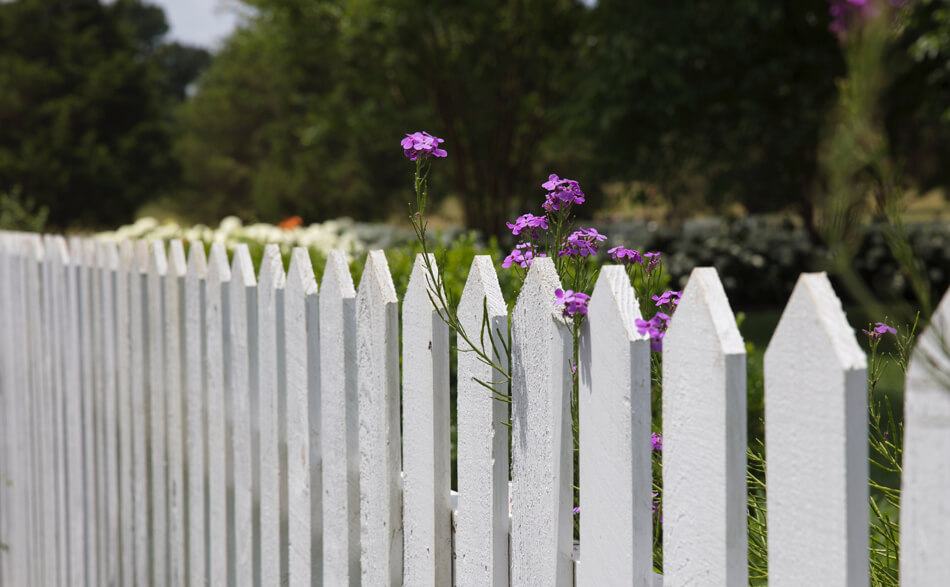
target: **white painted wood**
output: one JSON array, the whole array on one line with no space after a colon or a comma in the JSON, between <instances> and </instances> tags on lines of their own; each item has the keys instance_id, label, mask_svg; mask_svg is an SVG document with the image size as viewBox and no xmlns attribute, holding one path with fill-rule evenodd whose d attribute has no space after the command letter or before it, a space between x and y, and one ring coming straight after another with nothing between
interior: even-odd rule
<instances>
[{"instance_id":1,"label":"white painted wood","mask_svg":"<svg viewBox=\"0 0 950 587\"><path fill-rule=\"evenodd\" d=\"M284 289L285 277L279 249L276 245L267 245L262 257L259 276L258 296L259 375L256 408L256 426L258 442L257 485L259 489L259 512L261 581L262 585L272 585L281 581L281 560L280 525L281 521L280 492L281 474L279 458L278 355L278 290Z\"/></svg>"},{"instance_id":2,"label":"white painted wood","mask_svg":"<svg viewBox=\"0 0 950 587\"><path fill-rule=\"evenodd\" d=\"M185 467L184 451L185 441L184 412L184 374L183 365L185 361L184 321L185 317L185 282L187 271L187 262L182 241L177 239L169 242L167 274L165 279L164 352L166 429L167 433L168 564L168 584L174 587L184 586L186 582Z\"/></svg>"},{"instance_id":3,"label":"white painted wood","mask_svg":"<svg viewBox=\"0 0 950 587\"><path fill-rule=\"evenodd\" d=\"M27 375L24 342L28 326L24 319L25 292L22 286L23 260L17 251L22 235L11 236L8 263L9 279L8 290L10 314L7 324L11 337L10 355L12 360L9 366L11 376L11 411L14 417L11 423L12 441L11 446L13 451L10 476L13 487L13 530L9 538L15 557L14 579L27 583L34 581L36 570L31 563L34 550L31 529L31 512L28 506L30 498L30 469L29 432L27 416L30 406L29 397L23 393L23 385Z\"/></svg>"},{"instance_id":4,"label":"white painted wood","mask_svg":"<svg viewBox=\"0 0 950 587\"><path fill-rule=\"evenodd\" d=\"M635 320L641 317L635 294L624 267L607 265L601 269L589 306L588 318L582 328L579 352L580 499L581 517L580 536L584 557L578 571L578 586L633 585L647 587L652 586L651 433L650 342L647 336L638 334Z\"/></svg>"},{"instance_id":5,"label":"white painted wood","mask_svg":"<svg viewBox=\"0 0 950 587\"><path fill-rule=\"evenodd\" d=\"M130 277L131 403L132 453L132 480L134 544L134 580L137 585L148 584L151 576L150 569L149 489L150 485L148 444L150 419L148 413L149 404L147 395L148 327L147 313L148 309L148 292L147 283L148 247L145 241L139 240L134 242L134 266Z\"/></svg>"},{"instance_id":6,"label":"white painted wood","mask_svg":"<svg viewBox=\"0 0 950 587\"><path fill-rule=\"evenodd\" d=\"M105 558L102 576L106 585L114 586L119 584L120 560L119 509L120 500L118 466L118 446L119 430L118 425L117 380L118 376L116 338L117 296L117 282L119 266L118 250L113 242L99 241L97 248L97 259L100 270L99 278L101 297L95 302L99 309L102 322L100 351L102 355L101 381L103 398L104 466L103 471L103 484L105 488L106 530Z\"/></svg>"},{"instance_id":7,"label":"white painted wood","mask_svg":"<svg viewBox=\"0 0 950 587\"><path fill-rule=\"evenodd\" d=\"M107 530L107 506L105 460L104 397L102 338L103 319L100 302L102 294L97 241L87 237L83 242L85 261L85 295L83 299L83 311L89 326L83 330L83 362L88 370L86 380L88 386L84 395L90 410L84 416L89 427L86 436L89 447L87 458L89 468L86 472L87 488L93 496L91 509L94 509L93 548L91 555L95 563L95 568L91 570L89 583L93 585L106 583L105 577L108 539Z\"/></svg>"},{"instance_id":8,"label":"white painted wood","mask_svg":"<svg viewBox=\"0 0 950 587\"><path fill-rule=\"evenodd\" d=\"M78 265L69 255L69 248L62 237L56 237L63 264L65 292L60 300L64 328L60 338L64 364L63 377L63 404L65 428L65 453L68 523L69 581L71 585L86 585L86 525L85 490L83 475L83 435L82 390L80 358Z\"/></svg>"},{"instance_id":9,"label":"white painted wood","mask_svg":"<svg viewBox=\"0 0 950 587\"><path fill-rule=\"evenodd\" d=\"M512 472L511 582L513 586L531 585L550 587L572 584L572 449L570 405L571 380L569 363L573 345L571 333L555 306L555 290L561 287L552 259L536 259L529 270L512 314Z\"/></svg>"},{"instance_id":10,"label":"white painted wood","mask_svg":"<svg viewBox=\"0 0 950 587\"><path fill-rule=\"evenodd\" d=\"M403 541L400 490L400 450L398 302L386 259L382 250L369 252L357 294L357 349L358 371L360 475L360 536L362 584L367 585L386 585L397 586L402 584Z\"/></svg>"},{"instance_id":11,"label":"white painted wood","mask_svg":"<svg viewBox=\"0 0 950 587\"><path fill-rule=\"evenodd\" d=\"M902 476L900 543L901 547L900 574L901 584L910 587L944 584L950 575L950 507L946 499L950 491L950 357L950 289L932 315L929 326L919 336L907 370L904 404L904 446Z\"/></svg>"},{"instance_id":12,"label":"white painted wood","mask_svg":"<svg viewBox=\"0 0 950 587\"><path fill-rule=\"evenodd\" d=\"M91 276L94 260L94 250L90 247L92 240L73 236L69 242L77 280L76 318L78 347L81 421L82 437L82 472L84 492L84 508L85 514L84 533L86 576L86 585L100 585L99 568L101 550L99 546L99 516L97 482L99 477L96 460L97 442L95 412L95 371L93 347L95 330L97 325L92 314L93 281Z\"/></svg>"},{"instance_id":13,"label":"white painted wood","mask_svg":"<svg viewBox=\"0 0 950 587\"><path fill-rule=\"evenodd\" d=\"M321 393L320 304L320 298L310 259L309 252L305 249L307 268L302 271L313 283L314 293L305 297L305 312L307 340L307 420L306 439L308 454L309 471L308 475L309 521L309 553L305 553L310 567L310 584L320 585L323 577L323 555L324 551L323 532L323 471L321 417Z\"/></svg>"},{"instance_id":14,"label":"white painted wood","mask_svg":"<svg viewBox=\"0 0 950 587\"><path fill-rule=\"evenodd\" d=\"M149 242L149 256L147 274L147 313L145 317L148 352L147 356L150 465L150 535L152 564L151 577L154 585L168 585L167 565L168 561L167 458L165 366L165 309L167 262L164 241Z\"/></svg>"},{"instance_id":15,"label":"white painted wood","mask_svg":"<svg viewBox=\"0 0 950 587\"><path fill-rule=\"evenodd\" d=\"M207 569L207 547L205 457L206 451L205 420L205 338L204 334L205 292L207 265L203 244L199 241L192 241L189 246L185 282L185 401L186 487L187 561L188 569L187 584L192 585L204 585L208 584Z\"/></svg>"},{"instance_id":16,"label":"white painted wood","mask_svg":"<svg viewBox=\"0 0 950 587\"><path fill-rule=\"evenodd\" d=\"M723 287L714 268L696 268L692 272L663 344L663 542L664 580L673 585L687 584L691 581L720 585L744 586L748 584L746 517L746 358L744 345Z\"/></svg>"},{"instance_id":17,"label":"white painted wood","mask_svg":"<svg viewBox=\"0 0 950 587\"><path fill-rule=\"evenodd\" d=\"M252 263L246 245L240 244L235 248L231 270L230 305L230 376L227 381L232 412L233 432L232 436L234 505L234 526L233 533L235 541L234 584L240 587L253 585L256 574L254 562L253 485L251 414L251 389L257 385L257 285Z\"/></svg>"},{"instance_id":18,"label":"white painted wood","mask_svg":"<svg viewBox=\"0 0 950 587\"><path fill-rule=\"evenodd\" d=\"M311 366L311 346L318 347L318 331L311 332L307 312L308 298L317 298L317 287L307 249L297 247L293 250L284 295L285 370L287 386L284 413L286 440L286 471L288 534L288 585L310 587L313 575L319 577L319 559L311 560L311 524L314 520L311 510L311 447L310 400L319 404L319 388L310 388L309 372L311 368L319 369L319 364Z\"/></svg>"},{"instance_id":19,"label":"white painted wood","mask_svg":"<svg viewBox=\"0 0 950 587\"><path fill-rule=\"evenodd\" d=\"M230 280L230 270L223 243L213 243L208 261L205 326L207 340L207 405L208 487L209 574L210 586L228 586L228 520L227 513L228 493L226 432L227 420L225 392L226 384L225 350L226 306L227 284Z\"/></svg>"},{"instance_id":20,"label":"white painted wood","mask_svg":"<svg viewBox=\"0 0 950 587\"><path fill-rule=\"evenodd\" d=\"M314 459L314 449L322 447L323 535L328 538L323 544L323 584L356 587L360 585L359 446L359 431L356 356L356 293L343 251L331 250L322 279L319 301L321 410L318 439L311 439L311 464ZM320 552L312 552L312 558L320 557ZM312 479L312 497L315 486ZM312 503L314 509L320 502Z\"/></svg>"},{"instance_id":21,"label":"white painted wood","mask_svg":"<svg viewBox=\"0 0 950 587\"><path fill-rule=\"evenodd\" d=\"M497 398L509 395L508 384L495 369L481 361L460 335L458 341L457 451L458 507L455 546L456 583L459 587L484 586L508 586L508 549L509 511L508 404ZM473 260L458 308L459 320L471 341L507 371L508 318L507 309L490 255L478 255ZM488 389L479 382L493 383L493 390Z\"/></svg>"},{"instance_id":22,"label":"white painted wood","mask_svg":"<svg viewBox=\"0 0 950 587\"><path fill-rule=\"evenodd\" d=\"M0 549L0 584L12 584L15 577L14 567L16 563L9 548L13 533L13 521L16 501L13 495L12 479L14 464L14 399L11 391L15 384L11 365L13 349L13 330L9 328L0 331L0 420L3 424L3 428L0 432L0 541L6 548ZM14 235L10 233L0 232L0 321L5 324L12 324L12 279L10 267L12 263Z\"/></svg>"},{"instance_id":23,"label":"white painted wood","mask_svg":"<svg viewBox=\"0 0 950 587\"><path fill-rule=\"evenodd\" d=\"M132 426L131 379L132 375L131 342L131 307L132 281L137 278L132 241L122 241L119 248L120 260L116 286L116 312L117 334L116 338L117 360L117 402L118 440L117 449L119 462L118 481L120 504L119 515L120 523L120 559L121 585L130 586L134 584L134 504L132 482L133 473L132 456Z\"/></svg>"},{"instance_id":24,"label":"white painted wood","mask_svg":"<svg viewBox=\"0 0 950 587\"><path fill-rule=\"evenodd\" d=\"M803 274L798 281L764 356L767 483L767 517L769 537L769 582L772 586L796 585L855 586L868 584L868 472L866 359L825 274Z\"/></svg>"},{"instance_id":25,"label":"white painted wood","mask_svg":"<svg viewBox=\"0 0 950 587\"><path fill-rule=\"evenodd\" d=\"M449 500L451 487L451 453L449 395L449 344L448 327L438 314L432 300L438 299L434 283L427 273L423 255L417 254L402 307L403 347L403 435L404 489L403 495L404 581L405 586L435 586L451 584L451 512ZM429 255L429 261L434 271L438 271L434 255Z\"/></svg>"}]
</instances>

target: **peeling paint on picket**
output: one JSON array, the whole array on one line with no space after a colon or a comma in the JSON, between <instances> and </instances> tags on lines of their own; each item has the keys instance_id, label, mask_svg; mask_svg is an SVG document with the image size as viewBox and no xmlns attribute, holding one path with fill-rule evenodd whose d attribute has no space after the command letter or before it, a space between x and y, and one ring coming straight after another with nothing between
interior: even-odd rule
<instances>
[{"instance_id":1,"label":"peeling paint on picket","mask_svg":"<svg viewBox=\"0 0 950 587\"><path fill-rule=\"evenodd\" d=\"M764 356L767 506L770 585L817 585L849 587L868 584L868 462L866 357L825 274L803 274L798 281Z\"/></svg>"}]
</instances>

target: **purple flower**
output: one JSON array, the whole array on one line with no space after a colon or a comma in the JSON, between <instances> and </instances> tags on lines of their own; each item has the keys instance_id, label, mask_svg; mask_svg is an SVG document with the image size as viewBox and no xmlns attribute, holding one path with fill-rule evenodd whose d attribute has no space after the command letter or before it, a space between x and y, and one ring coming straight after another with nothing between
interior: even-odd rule
<instances>
[{"instance_id":1,"label":"purple flower","mask_svg":"<svg viewBox=\"0 0 950 587\"><path fill-rule=\"evenodd\" d=\"M578 506L573 508L573 515L577 516L580 512L580 507Z\"/></svg>"},{"instance_id":2,"label":"purple flower","mask_svg":"<svg viewBox=\"0 0 950 587\"><path fill-rule=\"evenodd\" d=\"M592 228L588 229L582 228L568 236L561 251L559 251L558 256L572 256L577 255L585 257L591 255L595 255L598 251L600 247L599 243L605 241L607 236L599 234L597 230Z\"/></svg>"},{"instance_id":3,"label":"purple flower","mask_svg":"<svg viewBox=\"0 0 950 587\"><path fill-rule=\"evenodd\" d=\"M655 305L659 307L667 304L671 304L671 309L679 304L683 291L666 291L658 296L652 296L652 298L656 303Z\"/></svg>"},{"instance_id":4,"label":"purple flower","mask_svg":"<svg viewBox=\"0 0 950 587\"><path fill-rule=\"evenodd\" d=\"M868 0L829 0L829 14L832 19L828 29L842 41L846 39L850 31L860 27L877 16L879 11L875 3Z\"/></svg>"},{"instance_id":5,"label":"purple flower","mask_svg":"<svg viewBox=\"0 0 950 587\"><path fill-rule=\"evenodd\" d=\"M640 319L636 319L635 323L640 334L648 334L651 339L651 350L655 352L662 352L662 342L671 316L662 312L657 312L649 321Z\"/></svg>"},{"instance_id":6,"label":"purple flower","mask_svg":"<svg viewBox=\"0 0 950 587\"><path fill-rule=\"evenodd\" d=\"M438 157L446 157L447 152L437 146L445 140L433 136L426 132L422 131L409 134L401 141L401 145L404 150L404 155L412 161L416 161L419 157L426 158L431 156Z\"/></svg>"},{"instance_id":7,"label":"purple flower","mask_svg":"<svg viewBox=\"0 0 950 587\"><path fill-rule=\"evenodd\" d=\"M897 330L882 322L876 322L874 327L870 331L862 329L862 331L868 336L869 340L874 341L881 339L885 333L896 334Z\"/></svg>"},{"instance_id":8,"label":"purple flower","mask_svg":"<svg viewBox=\"0 0 950 587\"><path fill-rule=\"evenodd\" d=\"M533 239L538 237L538 229L548 229L547 216L535 216L531 214L525 214L516 219L515 223L505 223L511 231L513 235L517 236L526 229L530 228Z\"/></svg>"},{"instance_id":9,"label":"purple flower","mask_svg":"<svg viewBox=\"0 0 950 587\"><path fill-rule=\"evenodd\" d=\"M585 202L585 197L579 186L578 182L572 180L559 178L556 174L551 174L547 182L542 184L542 188L549 192L542 207L549 212L553 212L569 206L573 204L581 204Z\"/></svg>"},{"instance_id":10,"label":"purple flower","mask_svg":"<svg viewBox=\"0 0 950 587\"><path fill-rule=\"evenodd\" d=\"M662 451L663 446L662 439L662 434L652 433L651 431L651 450L656 451Z\"/></svg>"},{"instance_id":11,"label":"purple flower","mask_svg":"<svg viewBox=\"0 0 950 587\"><path fill-rule=\"evenodd\" d=\"M590 296L580 292L575 292L571 290L562 290L559 288L555 290L556 299L555 306L564 306L563 317L570 318L575 316L587 314Z\"/></svg>"},{"instance_id":12,"label":"purple flower","mask_svg":"<svg viewBox=\"0 0 950 587\"><path fill-rule=\"evenodd\" d=\"M547 256L542 253L536 253L533 247L530 243L523 243L517 245L515 249L506 257L502 264L503 268L509 268L513 263L519 265L523 268L530 268L534 258Z\"/></svg>"},{"instance_id":13,"label":"purple flower","mask_svg":"<svg viewBox=\"0 0 950 587\"><path fill-rule=\"evenodd\" d=\"M639 251L625 248L621 246L618 246L608 250L608 253L615 262L629 264L638 263L642 263L642 257Z\"/></svg>"},{"instance_id":14,"label":"purple flower","mask_svg":"<svg viewBox=\"0 0 950 587\"><path fill-rule=\"evenodd\" d=\"M643 259L647 262L646 269L647 273L650 274L656 269L660 262L661 253L657 252L649 252L643 254Z\"/></svg>"}]
</instances>

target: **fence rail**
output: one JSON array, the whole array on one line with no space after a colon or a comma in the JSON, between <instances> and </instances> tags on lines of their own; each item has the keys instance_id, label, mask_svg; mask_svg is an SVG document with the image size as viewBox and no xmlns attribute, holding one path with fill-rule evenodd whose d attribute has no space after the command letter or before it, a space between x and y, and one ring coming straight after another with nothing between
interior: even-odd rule
<instances>
[{"instance_id":1,"label":"fence rail","mask_svg":"<svg viewBox=\"0 0 950 587\"><path fill-rule=\"evenodd\" d=\"M580 341L580 551L572 540L573 468L570 402L572 339L554 306L558 278L550 259L535 260L509 319L491 259L476 256L460 302L459 319L481 344L511 345L511 390L459 340L457 421L458 494L450 491L449 333L433 306L421 256L417 259L401 309L383 251L372 251L356 288L341 252L331 252L319 289L306 250L294 250L286 274L277 246L268 246L256 276L246 246L238 245L230 262L222 244L185 246L180 242L110 242L0 231L0 585L529 585L747 585L745 348L715 269L694 270L670 327L663 354L664 573L652 572L650 343L634 326L641 313L624 270L605 266L596 285ZM802 275L764 356L770 577L773 585L868 585L868 482L866 359L825 275ZM950 297L946 295L911 359L905 397L901 584L938 586L950 578L950 364L945 333L950 332ZM492 397L510 392L510 405Z\"/></svg>"}]
</instances>

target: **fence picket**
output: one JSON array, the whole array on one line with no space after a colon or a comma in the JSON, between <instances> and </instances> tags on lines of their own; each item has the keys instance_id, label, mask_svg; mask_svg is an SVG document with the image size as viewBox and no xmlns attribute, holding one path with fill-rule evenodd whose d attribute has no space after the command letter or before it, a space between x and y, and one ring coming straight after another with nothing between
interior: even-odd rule
<instances>
[{"instance_id":1,"label":"fence picket","mask_svg":"<svg viewBox=\"0 0 950 587\"><path fill-rule=\"evenodd\" d=\"M119 249L120 261L116 290L117 352L117 376L118 438L120 518L121 585L128 587L134 585L135 552L134 547L134 520L132 433L132 394L131 389L132 367L132 310L132 281L137 278L137 272L132 241L121 241Z\"/></svg>"},{"instance_id":2,"label":"fence picket","mask_svg":"<svg viewBox=\"0 0 950 587\"><path fill-rule=\"evenodd\" d=\"M451 451L449 397L449 329L433 305L436 295L435 286L427 273L424 256L417 254L402 306L403 348L403 456L404 478L403 507L404 557L404 583L407 587L428 585L438 586L451 584ZM431 267L437 271L435 255L428 255Z\"/></svg>"},{"instance_id":3,"label":"fence picket","mask_svg":"<svg viewBox=\"0 0 950 587\"><path fill-rule=\"evenodd\" d=\"M111 586L119 584L120 559L119 514L118 438L117 381L116 330L116 283L119 265L118 250L113 242L99 242L97 246L97 264L99 268L100 289L101 295L96 301L102 321L100 345L101 359L101 374L103 417L103 427L104 484L106 537L104 566L102 572L104 583Z\"/></svg>"},{"instance_id":4,"label":"fence picket","mask_svg":"<svg viewBox=\"0 0 950 587\"><path fill-rule=\"evenodd\" d=\"M283 415L286 447L285 467L286 473L288 585L310 587L313 577L322 577L319 557L322 549L317 550L318 555L311 560L311 523L322 523L319 513L311 510L312 503L311 492L320 493L320 485L312 486L311 467L318 466L316 480L319 481L319 463L311 463L311 430L316 431L319 443L319 418L311 424L311 401L319 405L319 387L310 387L312 369L316 371L319 382L318 322L311 323L307 307L317 300L317 287L309 255L306 249L297 247L293 250L284 293L284 312L286 395L281 411Z\"/></svg>"},{"instance_id":5,"label":"fence picket","mask_svg":"<svg viewBox=\"0 0 950 587\"><path fill-rule=\"evenodd\" d=\"M550 258L536 258L528 272L512 315L512 492L511 585L568 586L573 582L572 491L573 454L570 407L571 381L569 364L573 346L571 333L555 306L555 290L561 287L553 262Z\"/></svg>"},{"instance_id":6,"label":"fence picket","mask_svg":"<svg viewBox=\"0 0 950 587\"><path fill-rule=\"evenodd\" d=\"M508 585L508 533L509 529L508 478L508 403L502 399L509 394L507 383L494 368L480 360L461 336L458 341L457 442L458 503L455 539L456 584L462 587L481 585L499 587ZM508 319L506 307L491 258L485 254L474 257L459 304L458 313L459 319L471 342L490 356L502 369L507 370ZM493 385L491 391L478 381Z\"/></svg>"},{"instance_id":7,"label":"fence picket","mask_svg":"<svg viewBox=\"0 0 950 587\"><path fill-rule=\"evenodd\" d=\"M185 282L187 271L187 262L182 241L177 239L169 242L167 270L165 280L164 348L166 429L167 435L168 562L168 584L177 587L185 585L186 559L184 445L185 438L184 423L184 379L183 370L185 341L184 340Z\"/></svg>"},{"instance_id":8,"label":"fence picket","mask_svg":"<svg viewBox=\"0 0 950 587\"><path fill-rule=\"evenodd\" d=\"M358 370L360 478L360 538L362 583L368 585L386 585L397 586L402 584L403 544L400 485L400 451L398 300L384 253L380 249L369 252L357 293L357 352Z\"/></svg>"},{"instance_id":9,"label":"fence picket","mask_svg":"<svg viewBox=\"0 0 950 587\"><path fill-rule=\"evenodd\" d=\"M253 485L251 403L252 388L257 387L257 284L247 245L240 244L235 248L231 269L230 310L231 376L228 381L228 392L233 410L231 415L233 430L232 436L234 503L235 566L235 586L246 587L254 584L258 566L254 558Z\"/></svg>"},{"instance_id":10,"label":"fence picket","mask_svg":"<svg viewBox=\"0 0 950 587\"><path fill-rule=\"evenodd\" d=\"M279 249L276 245L267 245L262 258L258 280L258 305L259 375L256 399L252 396L255 407L251 409L256 416L257 457L255 465L255 484L258 489L259 516L256 522L260 530L259 552L262 585L271 585L279 583L285 571L282 567L283 557L280 529L282 518L280 494L281 474L279 458L279 406L278 402L281 353L278 349L281 328L278 327L278 314L285 277Z\"/></svg>"},{"instance_id":11,"label":"fence picket","mask_svg":"<svg viewBox=\"0 0 950 587\"><path fill-rule=\"evenodd\" d=\"M329 254L322 279L319 303L320 376L321 406L319 423L320 443L311 443L311 450L316 445L322 447L323 535L330 538L323 543L323 584L355 587L360 584L360 521L359 456L358 437L359 431L356 362L356 292L342 250L332 250ZM313 558L320 555L312 550Z\"/></svg>"},{"instance_id":12,"label":"fence picket","mask_svg":"<svg viewBox=\"0 0 950 587\"><path fill-rule=\"evenodd\" d=\"M694 268L663 343L663 509L664 579L675 585L687 583L695 577L703 577L714 585L748 585L746 522L746 392L745 347L718 275L714 268Z\"/></svg>"},{"instance_id":13,"label":"fence picket","mask_svg":"<svg viewBox=\"0 0 950 587\"><path fill-rule=\"evenodd\" d=\"M637 333L635 320L641 317L635 293L624 268L619 266L602 267L590 301L588 316L581 334L579 354L580 498L580 540L582 549L577 582L578 586L631 585L646 587L652 586L651 452L650 437L651 430L650 343L647 337Z\"/></svg>"},{"instance_id":14,"label":"fence picket","mask_svg":"<svg viewBox=\"0 0 950 587\"><path fill-rule=\"evenodd\" d=\"M205 455L206 451L205 422L205 353L206 343L204 330L207 262L203 245L198 241L189 242L185 283L185 434L187 471L186 476L186 504L188 585L204 585L208 583L207 549Z\"/></svg>"},{"instance_id":15,"label":"fence picket","mask_svg":"<svg viewBox=\"0 0 950 587\"><path fill-rule=\"evenodd\" d=\"M770 586L799 585L855 586L868 584L868 464L866 359L825 274L804 274L799 278L764 356L767 481L767 510Z\"/></svg>"},{"instance_id":16,"label":"fence picket","mask_svg":"<svg viewBox=\"0 0 950 587\"><path fill-rule=\"evenodd\" d=\"M907 368L904 404L904 447L902 473L900 547L900 575L902 584L912 587L942 584L950 575L950 528L950 504L946 501L950 490L950 469L946 466L950 451L950 289L932 315L930 323L919 337Z\"/></svg>"},{"instance_id":17,"label":"fence picket","mask_svg":"<svg viewBox=\"0 0 950 587\"><path fill-rule=\"evenodd\" d=\"M86 434L88 444L86 479L87 491L91 492L92 498L89 509L94 512L94 524L92 536L92 549L89 555L95 566L90 571L90 585L104 584L107 552L107 528L105 472L104 403L102 372L102 330L104 322L99 302L102 294L97 242L92 238L83 238L85 288L87 294L83 299L83 312L87 319L87 326L83 332L83 362L87 369L85 380L87 386L84 391L89 411L84 410L84 417L89 428Z\"/></svg>"},{"instance_id":18,"label":"fence picket","mask_svg":"<svg viewBox=\"0 0 950 587\"><path fill-rule=\"evenodd\" d=\"M227 299L230 274L226 252L222 243L217 242L212 245L208 259L205 321L207 380L206 399L208 474L208 486L209 584L215 587L222 587L229 584L228 551L228 498L227 451L226 368L227 360L226 341L228 304Z\"/></svg>"},{"instance_id":19,"label":"fence picket","mask_svg":"<svg viewBox=\"0 0 950 587\"><path fill-rule=\"evenodd\" d=\"M168 585L167 564L168 551L167 546L168 529L167 518L167 453L164 356L165 344L165 309L167 262L164 241L154 241L149 244L149 256L147 272L147 312L143 320L147 332L148 396L150 463L150 533L152 564L151 577L154 585Z\"/></svg>"},{"instance_id":20,"label":"fence picket","mask_svg":"<svg viewBox=\"0 0 950 587\"><path fill-rule=\"evenodd\" d=\"M147 282L148 248L146 241L138 240L134 246L134 266L130 281L131 360L131 417L132 439L132 469L135 585L150 584L151 571L149 541L149 456L147 452L149 433L147 374L148 362L148 293Z\"/></svg>"}]
</instances>

